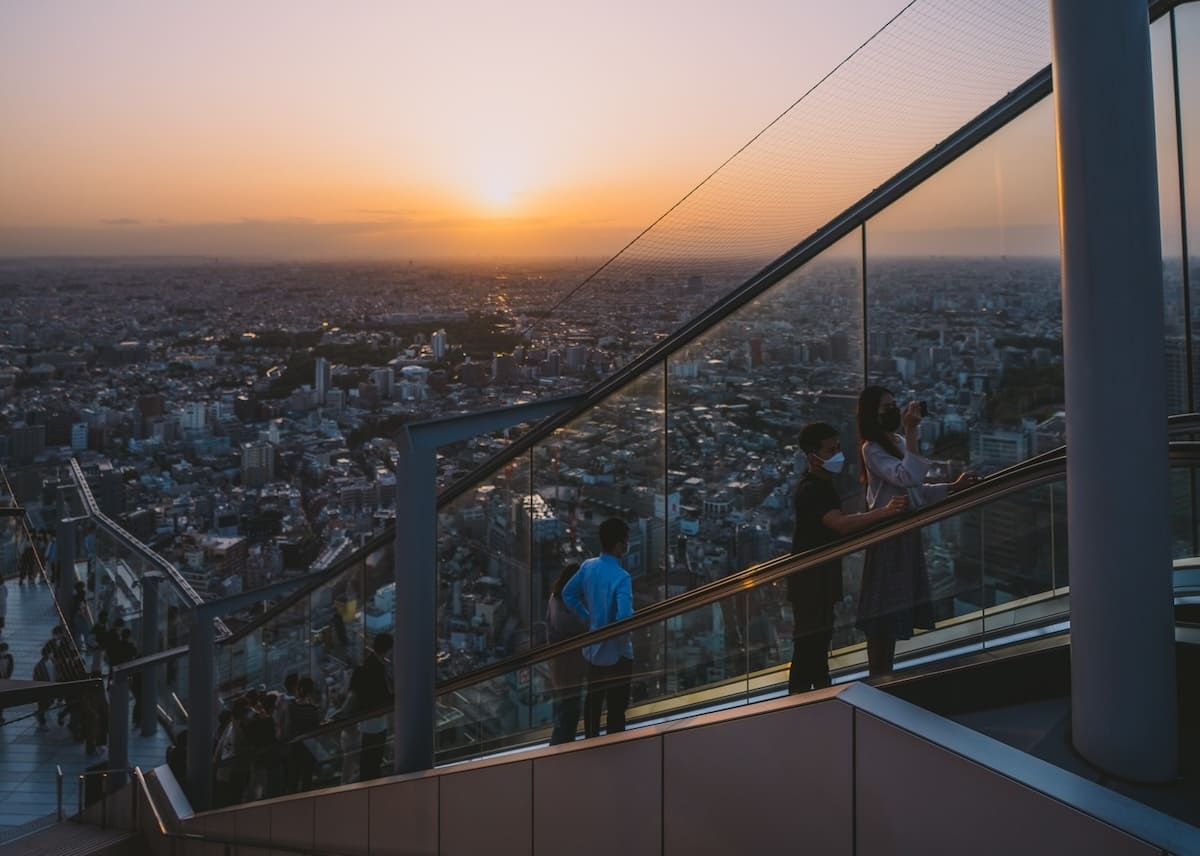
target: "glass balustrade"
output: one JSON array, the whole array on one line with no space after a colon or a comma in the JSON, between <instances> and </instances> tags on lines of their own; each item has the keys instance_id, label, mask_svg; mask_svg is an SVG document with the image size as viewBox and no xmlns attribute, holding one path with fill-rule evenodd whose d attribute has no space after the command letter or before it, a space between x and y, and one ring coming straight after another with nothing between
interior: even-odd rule
<instances>
[{"instance_id":1,"label":"glass balustrade","mask_svg":"<svg viewBox=\"0 0 1200 856\"><path fill-rule=\"evenodd\" d=\"M1065 430L1053 114L1046 98L745 305L716 321L587 411L542 436L437 510L436 677L442 685L546 644L545 601L558 573L598 551L596 528L608 516L622 517L633 529L625 563L633 578L636 607L652 605L790 551L792 491L804 465L795 440L805 422L828 421L840 432L849 462L837 484L848 512L863 509L853 409L864 382L883 383L900 398L926 400L930 413L921 428L922 451L934 459L933 478L951 480L967 466L991 473L1063 444ZM1069 614L1065 488L1060 481L1029 488L927 526L919 534L929 582L933 628L896 645L902 665L947 650L985 647L1012 629L1053 624ZM784 582L758 586L630 632L635 658L629 713L633 723L785 692L798 624ZM280 689L289 673L313 676L323 716L344 715L349 675L375 636L396 626L391 541L217 649L219 694L226 701L253 687ZM1183 311L1197 275L1195 193L1178 196L1197 167L1197 69L1200 5L1179 7L1151 28L1162 199L1164 274L1168 392L1172 413L1195 409L1197 397L1186 381L1197 310ZM789 219L792 203L763 209L779 229L756 237L748 225L727 243L704 244L700 212L725 210L723 177L696 198L704 205L675 213L534 328L568 330L572 313L596 314L630 295L690 294L699 308L710 305L824 220ZM437 709L437 752L441 762L549 739L562 689L562 654L441 694ZM832 605L830 664L839 678L858 677L866 668L861 599L865 553L841 560L842 597ZM1172 536L1175 556L1196 555L1196 472L1177 468L1172 474ZM311 746L318 783L356 780L356 729L347 727ZM657 299L626 333L651 341L689 319L693 306ZM443 477L461 474L507 446L518 432L446 449L439 463ZM138 562L98 536L93 559L115 582L124 562L135 576ZM664 229L679 237L706 269L695 273L658 243ZM876 187L912 158L880 158ZM1046 62L1039 50L1020 54L1031 72ZM570 359L616 361L600 349ZM901 135L908 145L920 136L910 122ZM732 247L744 252L735 264L720 257ZM1174 102L1182 111L1181 134L1175 139ZM952 130L986 103L952 122Z\"/></svg>"}]
</instances>

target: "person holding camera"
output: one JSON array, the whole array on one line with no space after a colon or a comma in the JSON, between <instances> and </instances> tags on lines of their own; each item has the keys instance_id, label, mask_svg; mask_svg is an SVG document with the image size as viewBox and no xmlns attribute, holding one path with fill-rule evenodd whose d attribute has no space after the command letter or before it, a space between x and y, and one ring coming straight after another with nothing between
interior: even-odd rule
<instances>
[{"instance_id":1,"label":"person holding camera","mask_svg":"<svg viewBox=\"0 0 1200 856\"><path fill-rule=\"evenodd\" d=\"M934 629L931 589L920 532L912 530L866 550L856 626L866 635L870 677L892 674L896 641L911 638L915 629ZM910 508L916 509L977 483L978 475L968 470L952 483L926 484L925 479L931 462L919 454L918 428L922 418L923 402L912 401L901 411L890 391L880 386L868 386L859 397L856 413L860 445L861 479L865 485L868 509L884 508L895 496L907 496Z\"/></svg>"}]
</instances>

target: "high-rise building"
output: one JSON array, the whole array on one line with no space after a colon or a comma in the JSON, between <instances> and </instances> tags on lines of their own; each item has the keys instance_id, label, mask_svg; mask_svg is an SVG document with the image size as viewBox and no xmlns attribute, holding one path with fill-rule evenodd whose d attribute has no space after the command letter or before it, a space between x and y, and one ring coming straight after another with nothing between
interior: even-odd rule
<instances>
[{"instance_id":1,"label":"high-rise building","mask_svg":"<svg viewBox=\"0 0 1200 856\"><path fill-rule=\"evenodd\" d=\"M323 357L317 357L315 361L315 375L314 384L316 403L319 406L325 403L327 394L331 383L332 375L332 369L331 365L327 359Z\"/></svg>"},{"instance_id":2,"label":"high-rise building","mask_svg":"<svg viewBox=\"0 0 1200 856\"><path fill-rule=\"evenodd\" d=\"M515 358L510 354L504 354L496 353L493 359L492 368L492 381L499 383L510 383L515 382L518 378L517 368Z\"/></svg>"},{"instance_id":3,"label":"high-rise building","mask_svg":"<svg viewBox=\"0 0 1200 856\"><path fill-rule=\"evenodd\" d=\"M242 459L241 472L243 486L255 488L264 486L274 480L275 451L272 445L261 440L242 445Z\"/></svg>"},{"instance_id":4,"label":"high-rise building","mask_svg":"<svg viewBox=\"0 0 1200 856\"><path fill-rule=\"evenodd\" d=\"M202 402L187 402L179 416L181 427L186 431L201 431L207 426L207 405Z\"/></svg>"},{"instance_id":5,"label":"high-rise building","mask_svg":"<svg viewBox=\"0 0 1200 856\"><path fill-rule=\"evenodd\" d=\"M395 373L394 369L390 366L373 371L371 377L372 381L378 391L379 398L388 399L392 398L394 393Z\"/></svg>"},{"instance_id":6,"label":"high-rise building","mask_svg":"<svg viewBox=\"0 0 1200 856\"><path fill-rule=\"evenodd\" d=\"M447 346L447 335L445 329L440 329L432 334L430 342L432 352L435 359L440 360L445 357Z\"/></svg>"},{"instance_id":7,"label":"high-rise building","mask_svg":"<svg viewBox=\"0 0 1200 856\"><path fill-rule=\"evenodd\" d=\"M84 422L73 423L71 430L71 447L73 451L82 451L88 449L88 424Z\"/></svg>"}]
</instances>

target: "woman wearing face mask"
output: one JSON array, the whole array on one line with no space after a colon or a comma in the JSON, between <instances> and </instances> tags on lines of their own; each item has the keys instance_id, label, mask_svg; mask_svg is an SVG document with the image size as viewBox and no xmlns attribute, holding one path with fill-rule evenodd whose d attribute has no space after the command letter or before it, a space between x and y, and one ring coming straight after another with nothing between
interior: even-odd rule
<instances>
[{"instance_id":1,"label":"woman wearing face mask","mask_svg":"<svg viewBox=\"0 0 1200 856\"><path fill-rule=\"evenodd\" d=\"M834 485L834 477L842 471L845 460L836 430L827 423L817 422L805 426L800 433L799 444L806 457L807 470L800 479L794 495L795 524L792 546L793 553L820 547L844 535L902 513L907 506L907 496L897 496L874 510L856 514L844 514L841 509L841 500ZM793 657L789 677L789 693L830 686L828 655L832 635L835 604L843 598L841 560L835 560L794 574L788 578L788 594L793 613Z\"/></svg>"},{"instance_id":2,"label":"woman wearing face mask","mask_svg":"<svg viewBox=\"0 0 1200 856\"><path fill-rule=\"evenodd\" d=\"M866 550L856 626L866 634L870 676L891 675L897 640L910 639L915 629L934 629L930 586L920 531L909 532ZM874 510L885 506L896 497L907 496L913 507L922 507L977 482L977 475L968 471L951 484L926 484L924 480L931 461L919 455L918 427L921 421L920 402L912 401L901 412L891 392L880 386L868 386L858 398L857 421L860 444L861 479L866 485L867 506Z\"/></svg>"}]
</instances>

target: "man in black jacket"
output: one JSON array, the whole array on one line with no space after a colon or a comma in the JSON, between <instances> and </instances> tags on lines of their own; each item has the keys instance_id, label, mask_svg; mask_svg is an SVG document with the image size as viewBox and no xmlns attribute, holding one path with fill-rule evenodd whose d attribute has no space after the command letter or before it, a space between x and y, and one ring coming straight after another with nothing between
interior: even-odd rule
<instances>
[{"instance_id":1,"label":"man in black jacket","mask_svg":"<svg viewBox=\"0 0 1200 856\"><path fill-rule=\"evenodd\" d=\"M391 664L388 658L393 646L393 637L387 633L380 633L375 638L373 647L367 650L363 664L356 668L351 678L350 689L356 696L356 709L363 712L370 712L391 705L393 701ZM361 721L358 727L361 737L360 766L360 782L380 777L389 715L385 714Z\"/></svg>"},{"instance_id":2,"label":"man in black jacket","mask_svg":"<svg viewBox=\"0 0 1200 856\"><path fill-rule=\"evenodd\" d=\"M800 479L794 497L795 523L792 552L802 552L823 546L845 535L903 513L908 504L904 496L896 496L885 506L870 512L846 514L841 511L841 500L833 484L834 476L841 471L845 460L836 430L826 423L818 422L803 426L798 442L807 459L808 469ZM831 682L828 665L828 653L832 637L835 603L842 598L842 567L839 559L791 575L787 580L794 621L793 655L789 677L789 693L796 693L829 686Z\"/></svg>"}]
</instances>

